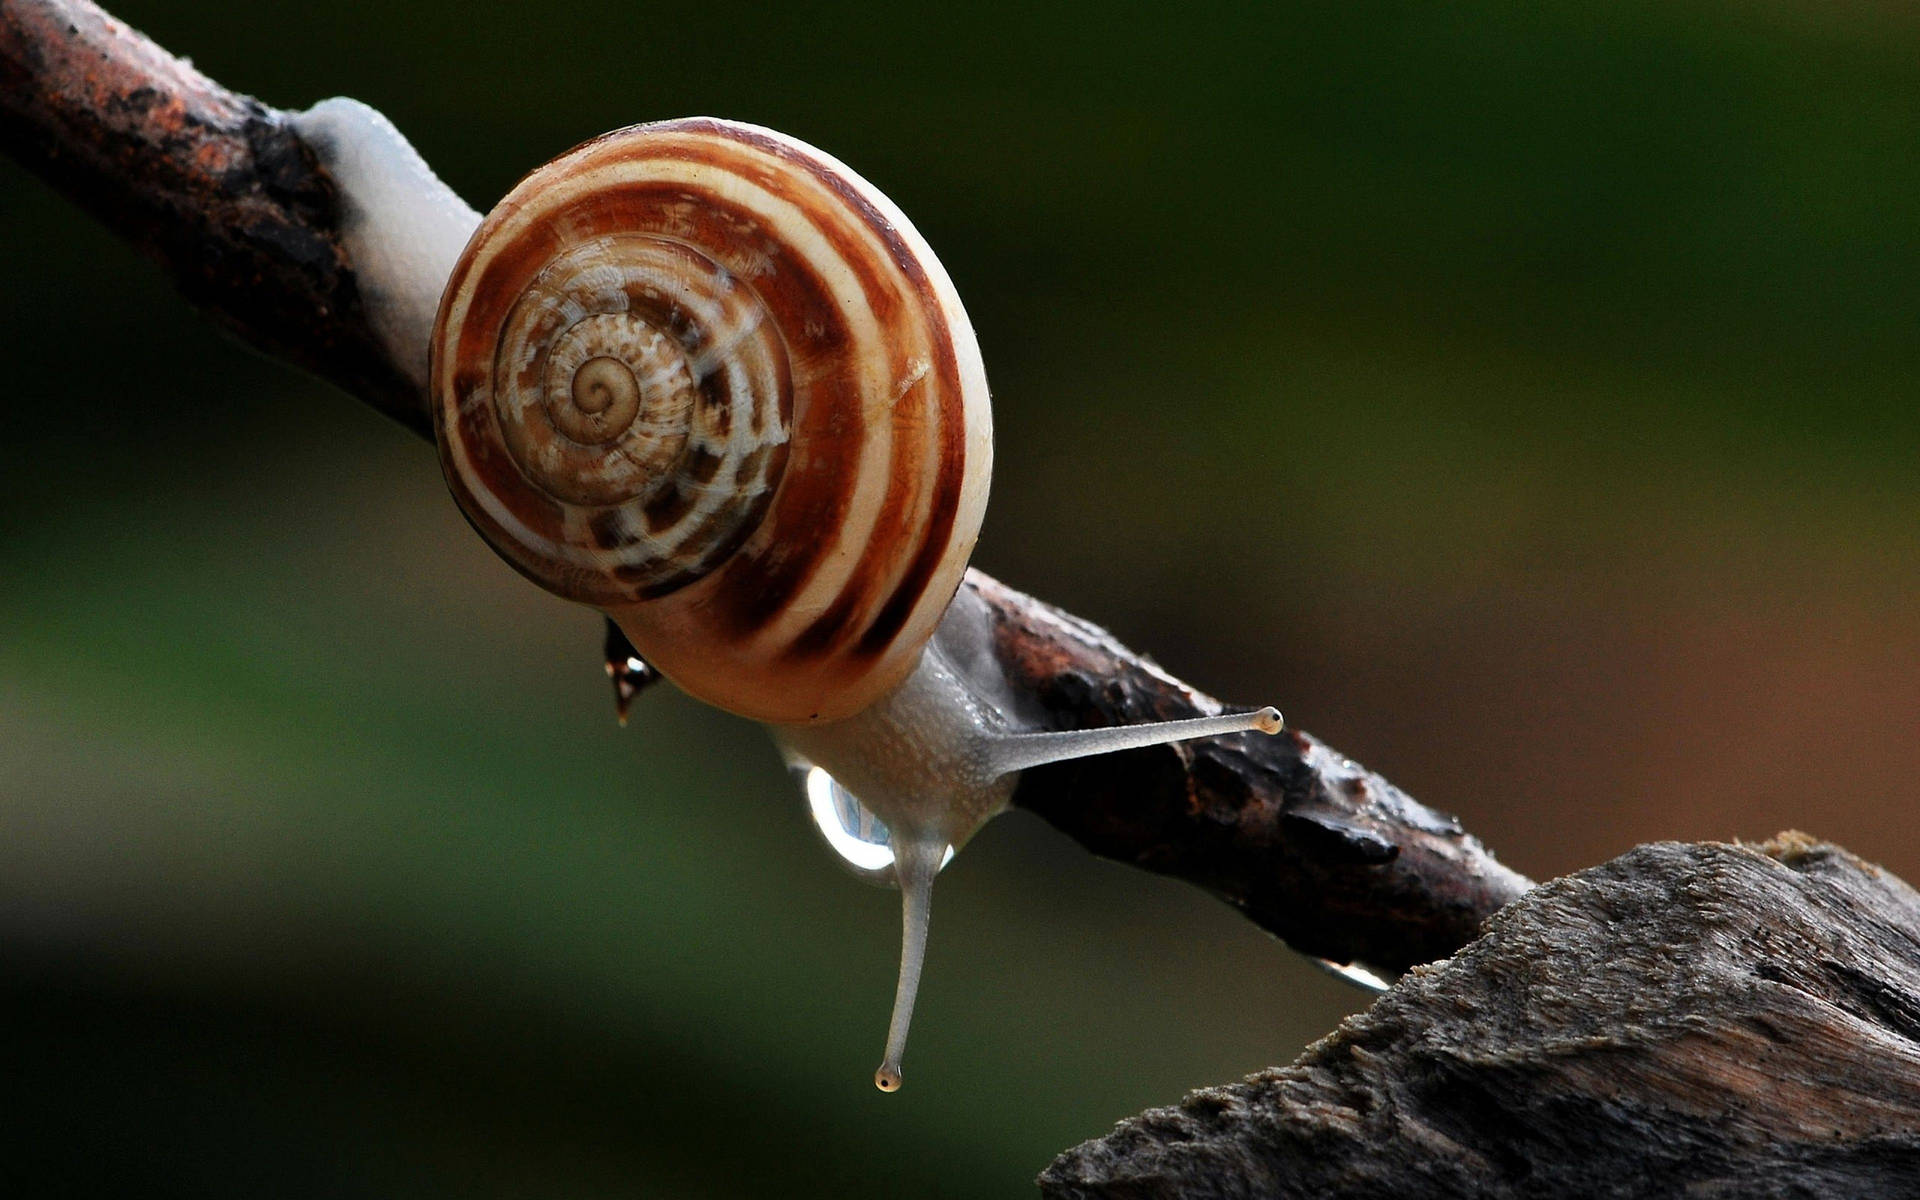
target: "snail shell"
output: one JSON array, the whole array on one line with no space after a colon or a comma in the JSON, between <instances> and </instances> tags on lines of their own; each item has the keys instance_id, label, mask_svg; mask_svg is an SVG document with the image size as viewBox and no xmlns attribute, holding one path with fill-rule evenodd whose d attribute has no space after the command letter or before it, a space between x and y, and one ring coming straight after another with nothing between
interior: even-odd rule
<instances>
[{"instance_id":1,"label":"snail shell","mask_svg":"<svg viewBox=\"0 0 1920 1200\"><path fill-rule=\"evenodd\" d=\"M695 118L633 127L591 140L527 176L484 220L462 254L441 299L430 351L433 415L443 467L462 512L499 554L542 587L607 611L649 662L697 698L755 719L779 724L839 719L861 711L908 676L959 584L984 514L992 454L988 389L977 341L948 276L911 223L877 190L831 156L764 128Z\"/></svg>"}]
</instances>

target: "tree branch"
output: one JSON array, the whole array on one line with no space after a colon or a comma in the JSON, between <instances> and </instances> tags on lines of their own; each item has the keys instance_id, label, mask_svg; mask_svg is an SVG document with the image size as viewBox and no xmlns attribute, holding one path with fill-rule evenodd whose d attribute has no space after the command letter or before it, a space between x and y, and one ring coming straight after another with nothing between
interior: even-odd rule
<instances>
[{"instance_id":1,"label":"tree branch","mask_svg":"<svg viewBox=\"0 0 1920 1200\"><path fill-rule=\"evenodd\" d=\"M86 0L0 0L0 147L158 263L189 300L244 340L319 375L425 437L431 436L425 398L388 360L366 320L350 263L339 239L337 190L281 111L224 88Z\"/></svg>"},{"instance_id":2,"label":"tree branch","mask_svg":"<svg viewBox=\"0 0 1920 1200\"><path fill-rule=\"evenodd\" d=\"M311 371L428 437L426 398L388 361L367 320L352 264L340 236L338 190L283 112L227 90L84 0L0 0L0 146L158 262L189 299L247 342ZM1454 951L1475 935L1482 919L1530 887L1457 825L1310 738L1298 733L1271 739L1232 738L1035 769L1014 798L1098 854L1194 882L1216 893L1308 955L1395 972ZM1056 728L1074 728L1216 711L1218 703L1172 678L1095 627L973 572L967 579L995 616L997 648L1014 679Z\"/></svg>"}]
</instances>

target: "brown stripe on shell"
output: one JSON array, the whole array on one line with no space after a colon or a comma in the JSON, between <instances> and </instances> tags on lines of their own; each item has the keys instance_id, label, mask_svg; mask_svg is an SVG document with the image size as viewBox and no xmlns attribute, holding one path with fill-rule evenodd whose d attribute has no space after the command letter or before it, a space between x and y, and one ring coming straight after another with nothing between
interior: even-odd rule
<instances>
[{"instance_id":1,"label":"brown stripe on shell","mask_svg":"<svg viewBox=\"0 0 1920 1200\"><path fill-rule=\"evenodd\" d=\"M589 519L588 528L596 547L603 550L618 550L635 542L638 538L627 526L623 511L616 509L607 509L595 514Z\"/></svg>"},{"instance_id":2,"label":"brown stripe on shell","mask_svg":"<svg viewBox=\"0 0 1920 1200\"><path fill-rule=\"evenodd\" d=\"M471 395L485 382L486 369L478 365L468 364L460 364L455 371L452 386L455 395L463 398Z\"/></svg>"},{"instance_id":3,"label":"brown stripe on shell","mask_svg":"<svg viewBox=\"0 0 1920 1200\"><path fill-rule=\"evenodd\" d=\"M853 651L864 658L882 654L900 633L948 549L958 511L965 468L964 401L960 393L958 366L941 299L918 259L888 219L837 170L774 139L747 132L738 139L802 168L862 219L867 232L877 236L908 283L929 337L930 369L908 392L937 402L939 458L927 509L909 509L906 500L919 497L921 446L909 438L895 437L889 493L869 546L838 599L794 641L787 654L795 659L835 654L853 622L855 610L868 604L883 575L895 566L900 541L911 530L919 547L900 579L854 642ZM904 303L891 287L881 287L879 271L868 271L861 276L870 303L885 320L896 319ZM865 263L862 249L822 228L844 259ZM899 410L909 399L903 395L892 406L895 427L916 425L927 417L901 419ZM899 378L912 364L896 360L890 377Z\"/></svg>"},{"instance_id":4,"label":"brown stripe on shell","mask_svg":"<svg viewBox=\"0 0 1920 1200\"><path fill-rule=\"evenodd\" d=\"M757 524L743 523L724 532L717 523L709 522L686 537L682 544L683 557L690 560L713 559L723 561L737 551L757 530ZM680 570L649 579L643 571L628 572L615 568L611 574L631 585L632 598L637 601L653 600L667 595L707 575L705 570ZM741 459L736 470L736 480L779 479L788 451L787 443L761 446ZM763 494L762 503L772 502L776 490L768 486Z\"/></svg>"},{"instance_id":5,"label":"brown stripe on shell","mask_svg":"<svg viewBox=\"0 0 1920 1200\"><path fill-rule=\"evenodd\" d=\"M683 519L693 503L693 499L681 489L677 480L669 479L655 496L643 507L642 511L650 532L659 533L677 524Z\"/></svg>"},{"instance_id":6,"label":"brown stripe on shell","mask_svg":"<svg viewBox=\"0 0 1920 1200\"><path fill-rule=\"evenodd\" d=\"M477 422L490 419L490 414L469 409L461 411L455 427L440 443L443 468L464 514L486 541L497 547L506 539L506 532L470 498L473 493L510 494L519 487L519 469L497 440L473 429ZM529 505L515 510L515 517L538 538L556 540L562 536L566 517L559 503L540 495ZM506 554L507 562L539 585L551 587L551 583L538 567ZM470 475L453 470L449 457L451 442L458 441L467 452Z\"/></svg>"},{"instance_id":7,"label":"brown stripe on shell","mask_svg":"<svg viewBox=\"0 0 1920 1200\"><path fill-rule=\"evenodd\" d=\"M703 395L710 403L702 408L701 416L708 422L710 435L715 439L724 441L730 437L732 430L733 414L731 406L723 402L723 398L713 395L713 390L720 386L716 376L710 376L700 381L699 385ZM760 409L756 406L751 411L749 431L756 436L762 433Z\"/></svg>"},{"instance_id":8,"label":"brown stripe on shell","mask_svg":"<svg viewBox=\"0 0 1920 1200\"><path fill-rule=\"evenodd\" d=\"M724 461L722 457L698 447L689 447L685 454L685 465L678 474L695 483L702 485L710 485L717 475Z\"/></svg>"},{"instance_id":9,"label":"brown stripe on shell","mask_svg":"<svg viewBox=\"0 0 1920 1200\"><path fill-rule=\"evenodd\" d=\"M722 558L736 550L752 533L751 526L731 531L725 540L718 540L719 528L709 524L691 534L685 544L690 559L701 559L711 553ZM707 576L707 571L690 568L670 572L645 581L635 576L633 594L635 601L647 601L666 596Z\"/></svg>"},{"instance_id":10,"label":"brown stripe on shell","mask_svg":"<svg viewBox=\"0 0 1920 1200\"><path fill-rule=\"evenodd\" d=\"M964 398L960 395L959 368L944 309L937 292L919 260L889 220L839 173L804 155L792 156L851 207L860 211L887 244L896 264L912 283L928 324L933 358L930 377L941 382L954 381L954 386L939 388L940 461L935 471L935 487L919 552L856 645L855 652L867 657L883 653L906 624L944 556L948 553L961 498L961 485L966 469Z\"/></svg>"},{"instance_id":11,"label":"brown stripe on shell","mask_svg":"<svg viewBox=\"0 0 1920 1200\"><path fill-rule=\"evenodd\" d=\"M923 518L924 525L918 552L854 646L855 653L868 658L884 653L908 622L945 557L952 552L952 543L967 467L964 398L960 395L959 370L950 334L936 296L929 309L930 321L939 331L933 348L936 358L929 377L942 383L955 379L953 387L938 387L939 459L933 470L933 491Z\"/></svg>"},{"instance_id":12,"label":"brown stripe on shell","mask_svg":"<svg viewBox=\"0 0 1920 1200\"><path fill-rule=\"evenodd\" d=\"M855 647L857 654L872 657L883 653L900 633L914 610L920 604L937 569L949 549L949 542L960 499L962 475L956 470L965 459L962 439L952 439L963 447L958 455L948 453L937 476L932 522L934 530L945 536L930 536L923 541L919 552L893 592L887 599ZM952 590L942 600L951 601ZM948 470L949 462L956 469Z\"/></svg>"}]
</instances>

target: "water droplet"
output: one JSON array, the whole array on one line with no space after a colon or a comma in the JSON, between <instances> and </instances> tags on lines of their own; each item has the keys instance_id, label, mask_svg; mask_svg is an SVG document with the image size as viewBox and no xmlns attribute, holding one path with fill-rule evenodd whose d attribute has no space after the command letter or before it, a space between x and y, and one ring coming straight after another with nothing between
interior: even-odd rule
<instances>
[{"instance_id":1,"label":"water droplet","mask_svg":"<svg viewBox=\"0 0 1920 1200\"><path fill-rule=\"evenodd\" d=\"M604 645L605 669L612 683L617 719L623 727L627 722L628 712L635 696L660 678L659 673L641 658L618 626L607 620Z\"/></svg>"},{"instance_id":2,"label":"water droplet","mask_svg":"<svg viewBox=\"0 0 1920 1200\"><path fill-rule=\"evenodd\" d=\"M854 873L878 883L894 884L894 854L887 826L823 768L802 763L797 769L811 818L831 850ZM942 868L953 858L953 849L949 847L942 861Z\"/></svg>"},{"instance_id":3,"label":"water droplet","mask_svg":"<svg viewBox=\"0 0 1920 1200\"><path fill-rule=\"evenodd\" d=\"M1315 957L1309 957L1309 961L1345 983L1377 995L1387 991L1393 986L1388 975L1357 963L1342 964Z\"/></svg>"}]
</instances>

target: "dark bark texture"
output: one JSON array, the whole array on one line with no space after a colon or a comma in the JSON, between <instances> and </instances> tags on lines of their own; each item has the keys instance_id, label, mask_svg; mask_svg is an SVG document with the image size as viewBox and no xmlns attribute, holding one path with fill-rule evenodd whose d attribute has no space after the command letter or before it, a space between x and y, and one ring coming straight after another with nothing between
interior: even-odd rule
<instances>
[{"instance_id":1,"label":"dark bark texture","mask_svg":"<svg viewBox=\"0 0 1920 1200\"><path fill-rule=\"evenodd\" d=\"M1242 735L1078 760L1026 772L1013 799L1102 856L1193 882L1221 897L1301 952L1338 963L1357 963L1388 975L1451 953L1476 935L1484 918L1531 885L1498 863L1455 819L1421 805L1384 779L1298 730L1276 736ZM994 615L999 656L1012 678L1058 728L1089 727L1188 717L1216 711L1218 703L1168 675L1099 628L972 571L964 585L979 593Z\"/></svg>"},{"instance_id":2,"label":"dark bark texture","mask_svg":"<svg viewBox=\"0 0 1920 1200\"><path fill-rule=\"evenodd\" d=\"M1421 968L1290 1066L1194 1093L1176 1107L1150 1111L1061 1156L1040 1180L1047 1198L1260 1197L1886 1197L1920 1197L1920 896L1899 879L1832 846L1787 833L1764 845L1656 844L1540 887L1490 921L1484 935L1451 960Z\"/></svg>"},{"instance_id":3,"label":"dark bark texture","mask_svg":"<svg viewBox=\"0 0 1920 1200\"><path fill-rule=\"evenodd\" d=\"M387 360L364 316L350 261L338 237L337 189L280 111L221 86L85 0L0 0L0 147L158 263L188 300L246 341L334 383L420 434L429 432L424 397Z\"/></svg>"},{"instance_id":4,"label":"dark bark texture","mask_svg":"<svg viewBox=\"0 0 1920 1200\"><path fill-rule=\"evenodd\" d=\"M338 235L336 186L281 112L215 83L84 0L0 0L0 146L157 261L188 298L248 342L318 374L422 436L430 436L425 398L386 360L366 320L349 255ZM1338 962L1358 961L1389 973L1450 953L1473 936L1484 918L1531 885L1501 865L1461 827L1303 734L1142 751L1029 773L1016 799L1097 853L1197 883L1223 897L1303 952ZM1208 712L1214 704L1099 630L975 572L967 580L994 608L999 651L1044 720L1061 729ZM619 663L613 673L617 701L628 701L648 677Z\"/></svg>"}]
</instances>

